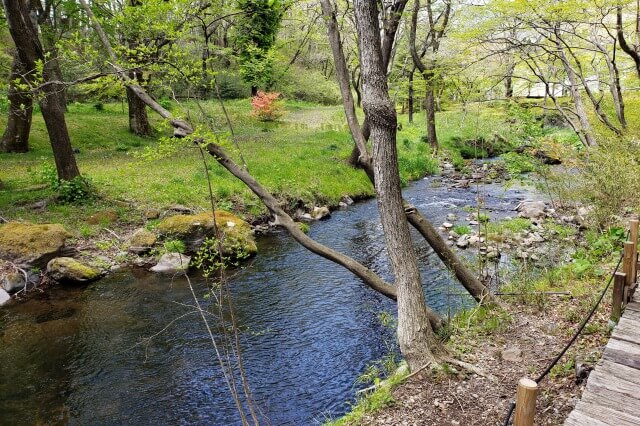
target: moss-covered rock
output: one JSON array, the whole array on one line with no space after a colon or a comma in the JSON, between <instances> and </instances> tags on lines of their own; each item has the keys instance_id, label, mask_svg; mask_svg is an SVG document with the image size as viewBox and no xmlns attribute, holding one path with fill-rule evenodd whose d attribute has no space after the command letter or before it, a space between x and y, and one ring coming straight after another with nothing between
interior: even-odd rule
<instances>
[{"instance_id":1,"label":"moss-covered rock","mask_svg":"<svg viewBox=\"0 0 640 426\"><path fill-rule=\"evenodd\" d=\"M72 235L65 230L63 226L59 224L37 224L14 222L10 222L0 226L0 258L12 261L15 263L24 264L41 268L44 268L48 261L57 256L61 255L65 247L65 242Z\"/></svg>"},{"instance_id":2,"label":"moss-covered rock","mask_svg":"<svg viewBox=\"0 0 640 426\"><path fill-rule=\"evenodd\" d=\"M179 215L168 217L158 224L157 230L162 236L176 238L184 242L188 253L195 253L201 246L206 238L216 237L214 230L214 221L211 213L203 213L195 215ZM220 237L222 237L223 246L228 252L224 255L242 254L253 255L257 252L257 248L251 227L248 223L236 216L226 211L218 210L215 214L215 223Z\"/></svg>"},{"instance_id":3,"label":"moss-covered rock","mask_svg":"<svg viewBox=\"0 0 640 426\"><path fill-rule=\"evenodd\" d=\"M95 213L87 218L86 221L88 224L97 225L101 225L110 224L117 221L119 216L115 210L106 210L100 211Z\"/></svg>"},{"instance_id":4,"label":"moss-covered rock","mask_svg":"<svg viewBox=\"0 0 640 426\"><path fill-rule=\"evenodd\" d=\"M47 275L52 279L58 282L68 284L76 284L87 283L97 279L101 276L101 272L75 259L68 257L58 257L51 260L47 265Z\"/></svg>"},{"instance_id":5,"label":"moss-covered rock","mask_svg":"<svg viewBox=\"0 0 640 426\"><path fill-rule=\"evenodd\" d=\"M135 231L129 240L129 251L140 254L149 251L155 244L157 239L155 234L143 228L142 228Z\"/></svg>"}]
</instances>

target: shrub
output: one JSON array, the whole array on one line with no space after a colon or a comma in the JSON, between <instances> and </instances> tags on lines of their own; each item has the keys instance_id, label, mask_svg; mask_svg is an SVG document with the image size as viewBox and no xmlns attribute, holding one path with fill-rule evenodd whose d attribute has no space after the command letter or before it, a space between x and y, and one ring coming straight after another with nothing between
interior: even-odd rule
<instances>
[{"instance_id":1,"label":"shrub","mask_svg":"<svg viewBox=\"0 0 640 426\"><path fill-rule=\"evenodd\" d=\"M261 121L269 122L271 121L275 121L284 114L284 108L281 101L278 100L280 93L274 92L268 92L258 91L257 95L253 97L251 102L253 108L252 115Z\"/></svg>"}]
</instances>

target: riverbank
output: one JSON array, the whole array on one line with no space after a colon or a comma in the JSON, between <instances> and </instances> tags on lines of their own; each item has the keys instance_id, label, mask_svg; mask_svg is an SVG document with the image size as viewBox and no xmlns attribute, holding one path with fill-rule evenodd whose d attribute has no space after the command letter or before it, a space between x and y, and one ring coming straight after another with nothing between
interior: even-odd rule
<instances>
[{"instance_id":1,"label":"riverbank","mask_svg":"<svg viewBox=\"0 0 640 426\"><path fill-rule=\"evenodd\" d=\"M392 376L383 387L362 394L350 413L327 424L334 426L403 424L502 425L515 395L516 384L521 377L535 378L545 370L571 337L595 302L617 260L624 235L624 229L611 228L606 234L587 229L570 209L551 209L547 205L546 214L532 221L539 227L535 232L538 247L533 251L528 243L530 256L518 256L522 246L514 243L518 238L503 231L499 245L502 254L514 260L509 270L502 270L502 281L497 290L505 304L505 310L474 307L456 314L442 335L450 356L473 366L476 372L445 362L439 366L430 366L405 380L406 373ZM547 425L561 424L580 398L589 373L599 359L610 334L610 295L607 295L577 341L551 370L542 382L536 410L536 424ZM505 223L504 229L514 228L513 224Z\"/></svg>"},{"instance_id":2,"label":"riverbank","mask_svg":"<svg viewBox=\"0 0 640 426\"><path fill-rule=\"evenodd\" d=\"M67 247L77 252L74 256L103 275L124 265L151 266L166 249L167 240L157 239L157 245L146 250L130 250L133 235L146 231L154 232L161 220L174 214L199 214L210 210L207 178L211 180L216 208L230 211L251 224L257 233L268 232L270 218L264 207L252 193L211 158L205 158L206 168L196 148L163 138L162 123L155 121L157 138L138 138L126 131L127 117L120 104L99 105L72 104L69 108L68 118L80 168L91 184L89 195L74 186L58 187L41 116L35 115L31 141L32 151L26 154L2 154L3 170L0 176L0 222L11 222L62 225L68 234ZM308 222L326 215L330 210L345 208L354 201L373 197L373 188L365 174L347 164L352 145L340 107L330 107L291 102L286 103L288 114L279 123L262 123L251 117L248 99L228 102L227 107L234 129L238 150L227 140L230 150L239 162L242 156L252 174L279 198L283 207L297 220ZM519 139L517 128L509 125L507 108L500 106L494 108L456 109L439 113L439 131L443 146L440 158L433 158L422 138L421 126L406 123L406 117L401 117L398 135L399 164L403 183L437 172L440 159L449 158L458 169L466 167L462 156L473 154L489 155L487 150L514 138L513 146ZM204 110L211 115L221 115L217 103L204 103ZM213 129L223 138L229 137L224 122ZM196 106L188 104L185 108L195 111Z\"/></svg>"}]
</instances>

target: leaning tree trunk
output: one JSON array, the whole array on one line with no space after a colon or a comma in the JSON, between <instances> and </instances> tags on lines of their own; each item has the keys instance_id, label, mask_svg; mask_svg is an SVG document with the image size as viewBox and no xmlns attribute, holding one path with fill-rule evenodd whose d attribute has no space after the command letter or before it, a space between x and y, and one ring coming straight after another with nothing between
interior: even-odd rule
<instances>
[{"instance_id":1,"label":"leaning tree trunk","mask_svg":"<svg viewBox=\"0 0 640 426\"><path fill-rule=\"evenodd\" d=\"M29 149L29 138L32 119L33 104L33 100L30 94L19 89L14 83L17 80L22 80L24 73L20 61L15 57L13 63L10 78L8 97L9 103L9 110L6 128L0 141L0 152L9 153L27 152Z\"/></svg>"},{"instance_id":2,"label":"leaning tree trunk","mask_svg":"<svg viewBox=\"0 0 640 426\"><path fill-rule=\"evenodd\" d=\"M40 102L40 106L50 139L59 179L70 180L80 175L72 148L60 99L60 94L63 88L51 73L50 67L45 66L43 70L43 79L42 90L44 97ZM16 48L19 60L24 65L24 69L29 71L37 69L36 64L40 62L44 63L46 58L35 27L25 3L20 0L3 0L8 27ZM32 83L37 86L38 82L34 80Z\"/></svg>"},{"instance_id":3,"label":"leaning tree trunk","mask_svg":"<svg viewBox=\"0 0 640 426\"><path fill-rule=\"evenodd\" d=\"M128 105L129 125L130 131L136 135L141 136L150 136L153 134L153 130L149 122L145 103L133 92L131 88L127 87L126 92ZM142 79L139 72L134 72L129 76L133 79L140 85L142 86Z\"/></svg>"},{"instance_id":4,"label":"leaning tree trunk","mask_svg":"<svg viewBox=\"0 0 640 426\"><path fill-rule=\"evenodd\" d=\"M401 351L411 369L416 369L435 359L433 349L439 350L439 345L431 327L416 257L403 206L397 159L396 134L397 120L395 109L389 96L379 36L378 13L375 0L356 0L354 6L358 30L363 87L363 107L370 122L373 150L373 160L377 198L388 253L395 275L398 294L398 339Z\"/></svg>"}]
</instances>

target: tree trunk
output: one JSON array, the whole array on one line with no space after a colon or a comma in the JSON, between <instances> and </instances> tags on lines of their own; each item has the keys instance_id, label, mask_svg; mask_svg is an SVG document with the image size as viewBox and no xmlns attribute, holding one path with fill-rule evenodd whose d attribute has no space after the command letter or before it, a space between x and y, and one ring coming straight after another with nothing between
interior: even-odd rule
<instances>
[{"instance_id":1,"label":"tree trunk","mask_svg":"<svg viewBox=\"0 0 640 426\"><path fill-rule=\"evenodd\" d=\"M513 96L513 75L515 67L515 62L514 64L511 60L509 64L508 64L505 76L505 97L510 100Z\"/></svg>"},{"instance_id":2,"label":"tree trunk","mask_svg":"<svg viewBox=\"0 0 640 426\"><path fill-rule=\"evenodd\" d=\"M414 107L414 92L413 81L415 70L415 66L411 71L408 76L408 122L412 124L413 123Z\"/></svg>"},{"instance_id":3,"label":"tree trunk","mask_svg":"<svg viewBox=\"0 0 640 426\"><path fill-rule=\"evenodd\" d=\"M557 27L556 30L556 37L555 41L558 52L557 52L565 70L569 84L568 88L575 106L577 116L579 121L580 127L581 138L584 142L586 146L598 146L592 133L586 109L578 86L576 74L566 56L560 39L557 35Z\"/></svg>"},{"instance_id":4,"label":"tree trunk","mask_svg":"<svg viewBox=\"0 0 640 426\"><path fill-rule=\"evenodd\" d=\"M427 134L428 142L435 153L438 149L438 144L436 128L436 114L435 91L431 81L431 77L425 76L426 83L426 91L425 106L426 116Z\"/></svg>"},{"instance_id":5,"label":"tree trunk","mask_svg":"<svg viewBox=\"0 0 640 426\"><path fill-rule=\"evenodd\" d=\"M129 125L130 131L136 135L145 137L153 135L153 130L149 122L145 104L128 86L126 90L128 105ZM139 85L143 85L142 78L139 72L134 72L129 76L136 81Z\"/></svg>"},{"instance_id":6,"label":"tree trunk","mask_svg":"<svg viewBox=\"0 0 640 426\"><path fill-rule=\"evenodd\" d=\"M401 190L397 159L396 134L397 119L395 109L389 96L380 42L380 33L378 25L378 13L375 0L356 0L354 6L358 30L363 87L363 106L370 123L373 146L373 160L377 198L388 253L394 272L398 295L398 338L400 349L410 368L414 370L435 359L433 350L439 350L439 345L431 327L416 257L402 203Z\"/></svg>"},{"instance_id":7,"label":"tree trunk","mask_svg":"<svg viewBox=\"0 0 640 426\"><path fill-rule=\"evenodd\" d=\"M616 23L617 37L621 48L626 54L630 56L634 63L637 74L640 79L640 55L634 46L630 46L627 42L624 35L623 24L623 13L622 6L618 4L617 8L616 19Z\"/></svg>"},{"instance_id":8,"label":"tree trunk","mask_svg":"<svg viewBox=\"0 0 640 426\"><path fill-rule=\"evenodd\" d=\"M24 71L17 57L13 61L10 79L8 96L9 104L9 110L6 128L0 141L0 152L9 153L9 152L20 153L29 151L29 144L28 144L32 119L33 104L33 100L30 94L15 87L14 81L18 80L22 80Z\"/></svg>"},{"instance_id":9,"label":"tree trunk","mask_svg":"<svg viewBox=\"0 0 640 426\"><path fill-rule=\"evenodd\" d=\"M445 266L451 270L460 281L463 286L474 298L479 303L493 303L499 305L500 301L494 297L476 276L459 259L425 217L419 211L412 207L407 207L406 213L409 221L421 234L443 262ZM339 33L332 35L338 27L333 7L330 0L322 0L323 7L332 13L325 14L325 22L327 26L335 63L345 62L344 53L333 40L339 40ZM348 90L344 95L343 103L354 141L358 141L362 137L366 143L369 137L369 122L366 117L361 127L351 126L351 122L357 124L358 120L354 109L349 107L352 94ZM362 167L370 178L371 182L374 183L374 174L366 144L360 151L359 144L355 142L351 157L355 161L359 159ZM341 67L336 67L337 74L340 74Z\"/></svg>"},{"instance_id":10,"label":"tree trunk","mask_svg":"<svg viewBox=\"0 0 640 426\"><path fill-rule=\"evenodd\" d=\"M258 92L258 87L256 86L251 86L251 96L253 97L257 96Z\"/></svg>"},{"instance_id":11,"label":"tree trunk","mask_svg":"<svg viewBox=\"0 0 640 426\"><path fill-rule=\"evenodd\" d=\"M40 106L50 139L59 179L70 180L80 175L79 171L71 145L60 98L60 94L63 89L60 84L52 83L55 79L50 68L45 66L43 70L43 80L42 89L44 96L40 102ZM20 0L3 0L8 26L15 45L20 62L24 65L24 69L30 71L29 75L33 78L33 70L36 70L36 62L40 61L44 63L45 59L44 51L38 37L38 33L31 19L25 4Z\"/></svg>"}]
</instances>

